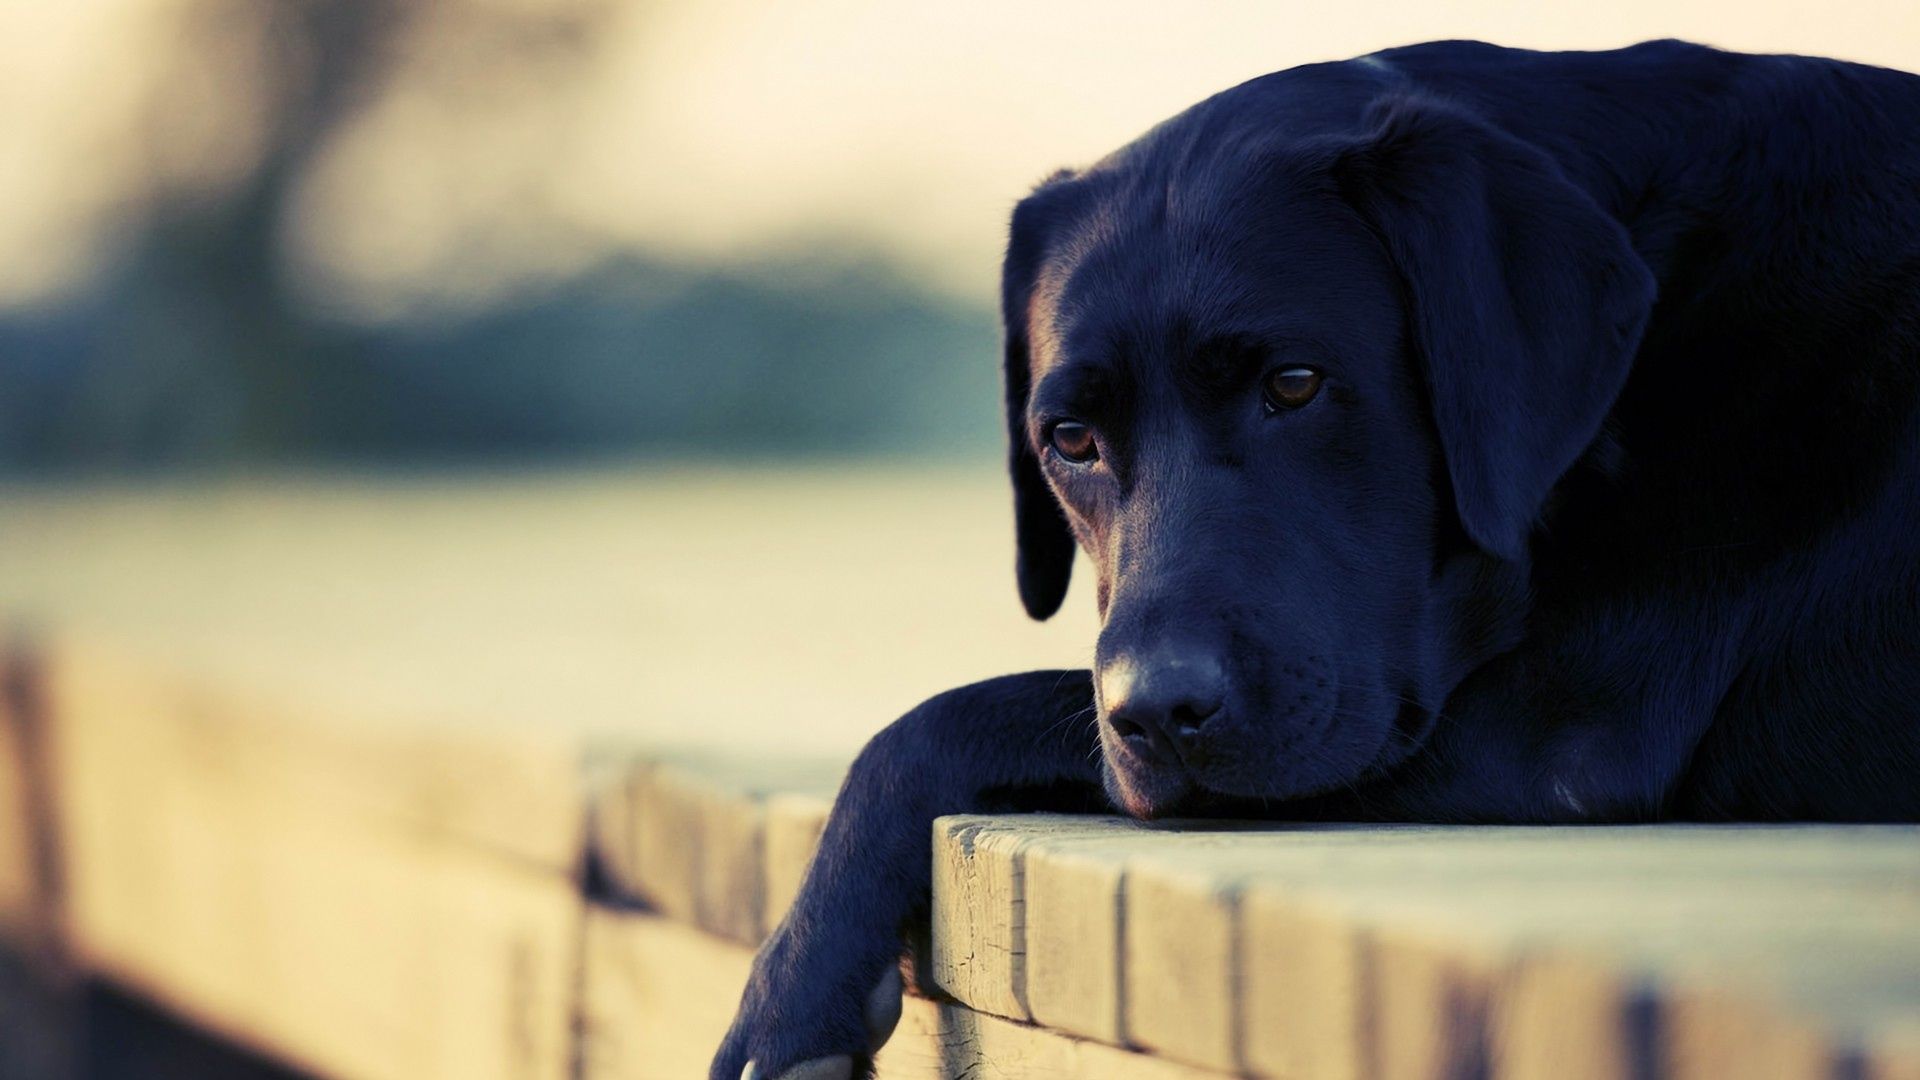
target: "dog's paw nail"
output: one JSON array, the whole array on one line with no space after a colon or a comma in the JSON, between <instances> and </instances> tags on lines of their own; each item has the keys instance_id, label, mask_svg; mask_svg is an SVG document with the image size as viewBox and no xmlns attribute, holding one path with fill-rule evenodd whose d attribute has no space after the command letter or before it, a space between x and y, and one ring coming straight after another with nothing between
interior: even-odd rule
<instances>
[{"instance_id":1,"label":"dog's paw nail","mask_svg":"<svg viewBox=\"0 0 1920 1080\"><path fill-rule=\"evenodd\" d=\"M892 1035L901 1017L903 988L901 971L896 965L889 968L869 994L864 1013L869 1051L877 1051Z\"/></svg>"},{"instance_id":2,"label":"dog's paw nail","mask_svg":"<svg viewBox=\"0 0 1920 1080\"><path fill-rule=\"evenodd\" d=\"M743 1068L740 1076L740 1080L760 1080L760 1073L756 1061L749 1061Z\"/></svg>"},{"instance_id":3,"label":"dog's paw nail","mask_svg":"<svg viewBox=\"0 0 1920 1080\"><path fill-rule=\"evenodd\" d=\"M845 1054L810 1060L797 1065L783 1073L777 1080L851 1080L853 1072L853 1060Z\"/></svg>"}]
</instances>

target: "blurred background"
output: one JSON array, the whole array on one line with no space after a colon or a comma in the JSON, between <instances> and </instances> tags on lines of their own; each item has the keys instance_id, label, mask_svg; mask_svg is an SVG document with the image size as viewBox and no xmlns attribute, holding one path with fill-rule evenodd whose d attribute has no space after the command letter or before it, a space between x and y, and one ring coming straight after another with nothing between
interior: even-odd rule
<instances>
[{"instance_id":1,"label":"blurred background","mask_svg":"<svg viewBox=\"0 0 1920 1080\"><path fill-rule=\"evenodd\" d=\"M1029 184L1061 164L1088 161L1204 95L1268 70L1434 37L1465 36L1539 47L1605 47L1678 35L1734 48L1822 53L1896 66L1920 66L1920 15L1906 0L1858 0L1837 6L1654 2L1570 6L1496 0L1461 3L978 3L960 7L881 0L304 0L7 0L0 7L0 468L17 475L255 468L264 465L509 465L609 459L990 458L999 450L992 287L1007 210Z\"/></svg>"}]
</instances>

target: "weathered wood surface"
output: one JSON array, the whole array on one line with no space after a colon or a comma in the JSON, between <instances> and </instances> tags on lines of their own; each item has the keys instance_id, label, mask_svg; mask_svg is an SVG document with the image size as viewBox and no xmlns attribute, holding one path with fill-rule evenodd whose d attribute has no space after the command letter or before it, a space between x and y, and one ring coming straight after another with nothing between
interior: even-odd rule
<instances>
[{"instance_id":1,"label":"weathered wood surface","mask_svg":"<svg viewBox=\"0 0 1920 1080\"><path fill-rule=\"evenodd\" d=\"M587 933L583 1062L584 1080L684 1080L705 1075L706 1065L732 1017L752 957L751 949L657 916L602 909L590 914ZM1010 1080L1224 1080L1213 1073L910 996L895 1034L878 1058L878 1073L885 1080L949 1080L970 1077Z\"/></svg>"},{"instance_id":2,"label":"weathered wood surface","mask_svg":"<svg viewBox=\"0 0 1920 1080\"><path fill-rule=\"evenodd\" d=\"M68 874L67 932L78 962L236 1041L325 1076L380 1079L565 1077L583 901L569 873L578 851L579 789L541 770L564 767L531 744L523 755L483 741L451 747L316 721L265 702L183 683L105 650L66 640L50 650L49 686L59 716L54 749L62 855Z\"/></svg>"},{"instance_id":3,"label":"weathered wood surface","mask_svg":"<svg viewBox=\"0 0 1920 1080\"><path fill-rule=\"evenodd\" d=\"M770 929L783 918L799 892L830 812L832 799L824 794L781 793L770 796L766 801L765 864L765 892L762 925Z\"/></svg>"},{"instance_id":4,"label":"weathered wood surface","mask_svg":"<svg viewBox=\"0 0 1920 1080\"><path fill-rule=\"evenodd\" d=\"M1036 892L936 919L948 934L969 935L937 946L972 958L972 971L946 988L968 1004L1000 1013L1041 986L1071 986L1086 1009L1035 1010L1050 1023L1081 1035L1142 1045L1183 1061L1262 1076L1444 1077L1487 1071L1501 1077L1831 1077L1838 1068L1892 1076L1915 1067L1914 1025L1920 1017L1920 830L1903 827L1663 827L1574 829L1173 826L1042 818L945 818L936 829L936 862L973 877L992 876L982 859L1021 864L999 871Z\"/></svg>"},{"instance_id":5,"label":"weathered wood surface","mask_svg":"<svg viewBox=\"0 0 1920 1080\"><path fill-rule=\"evenodd\" d=\"M23 638L10 638L0 630L0 938L24 954L42 956L53 946L58 920L58 869L54 862L54 840L50 818L52 794L46 770L46 720L38 658Z\"/></svg>"},{"instance_id":6,"label":"weathered wood surface","mask_svg":"<svg viewBox=\"0 0 1920 1080\"><path fill-rule=\"evenodd\" d=\"M776 759L680 754L635 761L617 781L605 785L592 806L594 850L604 881L618 896L642 902L661 913L738 942L755 945L776 922L798 889L846 762L833 758Z\"/></svg>"},{"instance_id":7,"label":"weathered wood surface","mask_svg":"<svg viewBox=\"0 0 1920 1080\"><path fill-rule=\"evenodd\" d=\"M1113 1044L1142 1048L1205 1070L1275 1077L1447 1077L1484 1071L1506 1078L1825 1077L1837 1069L1894 1077L1914 1062L1913 1024L1920 1015L1920 831L1900 827L1374 828L1189 822L1148 826L1092 817L944 818L935 829L932 981L972 1009ZM663 836L704 835L707 864L767 866L766 833L704 823L761 804L750 766L642 767L629 781L642 800L672 791L685 813L655 815ZM743 907L714 912L682 850L678 862L631 861L627 886L666 912L744 943L778 919L763 887L727 894ZM781 863L796 882L804 862L797 853ZM822 803L804 796L812 829Z\"/></svg>"}]
</instances>

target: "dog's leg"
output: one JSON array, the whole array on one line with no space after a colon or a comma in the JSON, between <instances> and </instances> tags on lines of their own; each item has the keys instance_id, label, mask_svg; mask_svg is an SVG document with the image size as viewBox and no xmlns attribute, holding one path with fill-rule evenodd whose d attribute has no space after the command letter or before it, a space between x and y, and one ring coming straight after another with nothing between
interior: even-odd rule
<instances>
[{"instance_id":1,"label":"dog's leg","mask_svg":"<svg viewBox=\"0 0 1920 1080\"><path fill-rule=\"evenodd\" d=\"M1098 770L1096 719L1088 671L1040 671L991 680L938 695L879 733L858 756L838 796L815 858L791 910L758 954L734 1023L711 1066L710 1080L842 1080L871 1074L871 1054L889 1036L900 1011L899 961L904 930L927 918L933 819L942 814L1005 809L1097 809L1105 806Z\"/></svg>"},{"instance_id":2,"label":"dog's leg","mask_svg":"<svg viewBox=\"0 0 1920 1080\"><path fill-rule=\"evenodd\" d=\"M1664 634L1641 614L1635 623L1589 611L1575 633L1540 636L1471 675L1447 701L1443 717L1419 751L1387 776L1326 800L1323 815L1456 823L1581 823L1649 821L1669 815L1673 796L1739 668L1739 653L1725 642L1692 629L1727 621L1675 608ZM1594 646L1595 641L1653 643L1637 649Z\"/></svg>"}]
</instances>

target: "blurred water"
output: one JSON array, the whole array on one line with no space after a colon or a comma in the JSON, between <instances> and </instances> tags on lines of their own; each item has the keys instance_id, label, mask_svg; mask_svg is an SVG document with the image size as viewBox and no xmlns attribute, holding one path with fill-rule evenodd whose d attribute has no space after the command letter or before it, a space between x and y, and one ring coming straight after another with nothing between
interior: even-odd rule
<instances>
[{"instance_id":1,"label":"blurred water","mask_svg":"<svg viewBox=\"0 0 1920 1080\"><path fill-rule=\"evenodd\" d=\"M729 458L874 454L990 458L1001 447L997 328L989 312L914 287L870 264L831 272L762 264L709 273L629 258L478 312L360 327L312 317L283 297L221 298L216 285L184 290L134 273L50 310L0 317L0 471L134 471L258 462L412 463L562 461L654 455ZM248 303L272 317L253 320L255 337L229 332L231 310Z\"/></svg>"},{"instance_id":2,"label":"blurred water","mask_svg":"<svg viewBox=\"0 0 1920 1080\"><path fill-rule=\"evenodd\" d=\"M1093 603L1083 575L1062 613L1044 625L1026 619L1013 588L1010 496L992 465L977 469L874 467L804 470L686 468L492 476L336 476L176 485L0 487L0 613L106 641L226 686L295 696L329 716L507 725L566 733L619 731L666 743L755 743L777 749L848 750L919 700L950 686L1011 671L1086 664L1093 646Z\"/></svg>"}]
</instances>

